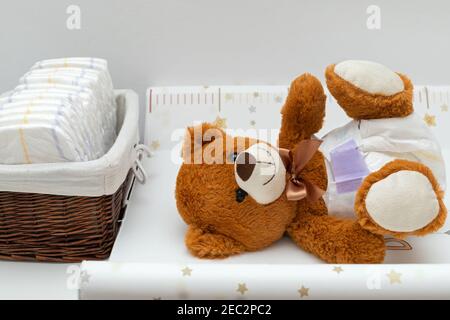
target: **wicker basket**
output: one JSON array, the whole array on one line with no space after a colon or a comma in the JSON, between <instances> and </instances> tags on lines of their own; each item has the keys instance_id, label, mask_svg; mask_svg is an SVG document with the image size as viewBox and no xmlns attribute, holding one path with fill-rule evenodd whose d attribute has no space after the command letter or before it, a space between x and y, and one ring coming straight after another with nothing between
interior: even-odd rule
<instances>
[{"instance_id":1,"label":"wicker basket","mask_svg":"<svg viewBox=\"0 0 450 320\"><path fill-rule=\"evenodd\" d=\"M137 173L136 164L139 160L137 123L138 119L138 102L136 93L126 91L116 93L122 114L118 116L120 122L119 135L112 149L101 159L85 163L77 163L57 164L49 166L41 165L31 165L7 167L0 165L0 259L11 260L59 262L79 262L85 260L96 260L108 258L110 254L122 220L127 200ZM41 192L48 189L46 193Z\"/></svg>"},{"instance_id":2,"label":"wicker basket","mask_svg":"<svg viewBox=\"0 0 450 320\"><path fill-rule=\"evenodd\" d=\"M0 192L0 259L22 261L73 262L79 262L83 260L98 260L108 258L118 232L124 211L123 203L128 197L127 191L132 179L131 173L124 184L112 195L97 197L83 197L50 195L30 193Z\"/></svg>"}]
</instances>

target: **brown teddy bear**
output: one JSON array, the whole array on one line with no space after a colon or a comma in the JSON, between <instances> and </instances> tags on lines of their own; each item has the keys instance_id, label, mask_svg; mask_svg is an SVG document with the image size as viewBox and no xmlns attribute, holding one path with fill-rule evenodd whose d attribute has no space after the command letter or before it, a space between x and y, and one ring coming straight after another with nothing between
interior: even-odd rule
<instances>
[{"instance_id":1,"label":"brown teddy bear","mask_svg":"<svg viewBox=\"0 0 450 320\"><path fill-rule=\"evenodd\" d=\"M383 261L386 249L383 236L387 234L402 237L412 234L423 235L434 231L444 223L446 213L439 184L428 167L417 161L401 159L390 153L394 160L386 161L378 168L368 167L365 176L355 178L351 184L356 218L344 218L329 214L327 206L334 198L329 196L329 178L334 187L349 187L333 177L334 162L328 155L343 151L333 149L332 143L342 138L342 132L332 132L324 138L323 144L314 136L323 126L326 97L321 83L310 74L304 74L293 81L286 101L281 111L282 121L278 147L246 137L232 137L211 123L188 128L183 148L184 161L177 177L176 200L179 213L187 224L186 245L192 254L201 258L224 258L234 254L263 249L287 234L301 248L330 263L378 263ZM408 78L373 66L356 64L332 65L327 68L326 74L328 89L349 116L354 119L357 128L365 120L408 117L412 112L412 85ZM407 196L412 190L418 193L416 197L422 201L419 212L395 196ZM346 157L354 158L354 147ZM411 174L395 176L398 172ZM394 181L386 181L394 175Z\"/></svg>"}]
</instances>

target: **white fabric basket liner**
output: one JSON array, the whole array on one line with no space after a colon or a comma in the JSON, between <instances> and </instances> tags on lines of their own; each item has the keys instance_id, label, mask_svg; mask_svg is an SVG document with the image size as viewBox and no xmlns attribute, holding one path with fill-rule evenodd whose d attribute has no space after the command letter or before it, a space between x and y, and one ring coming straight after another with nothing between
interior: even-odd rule
<instances>
[{"instance_id":1,"label":"white fabric basket liner","mask_svg":"<svg viewBox=\"0 0 450 320\"><path fill-rule=\"evenodd\" d=\"M138 96L133 90L116 90L115 95L117 106L117 128L118 136L114 144L106 154L97 160L82 162L12 165L0 165L0 191L48 194L70 196L88 196L95 197L114 194L124 182L128 173L138 159L139 153L136 148L139 140L138 122L139 112L139 101Z\"/></svg>"}]
</instances>

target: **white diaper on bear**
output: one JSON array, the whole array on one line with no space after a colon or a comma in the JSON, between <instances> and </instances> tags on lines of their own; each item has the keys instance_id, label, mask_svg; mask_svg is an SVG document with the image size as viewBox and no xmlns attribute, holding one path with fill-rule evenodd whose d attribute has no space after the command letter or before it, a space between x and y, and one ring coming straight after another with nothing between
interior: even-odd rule
<instances>
[{"instance_id":1,"label":"white diaper on bear","mask_svg":"<svg viewBox=\"0 0 450 320\"><path fill-rule=\"evenodd\" d=\"M377 171L387 163L396 159L403 159L421 163L429 167L433 172L443 191L446 187L446 179L445 166L440 147L436 139L430 130L419 116L414 113L406 117L400 118L365 120L354 120L345 125L330 132L324 136L320 151L325 155L328 178L328 187L324 198L331 214L350 217L354 217L354 204L356 191L344 192L338 188L333 171L332 155L336 148L350 142L355 143L369 173Z\"/></svg>"}]
</instances>

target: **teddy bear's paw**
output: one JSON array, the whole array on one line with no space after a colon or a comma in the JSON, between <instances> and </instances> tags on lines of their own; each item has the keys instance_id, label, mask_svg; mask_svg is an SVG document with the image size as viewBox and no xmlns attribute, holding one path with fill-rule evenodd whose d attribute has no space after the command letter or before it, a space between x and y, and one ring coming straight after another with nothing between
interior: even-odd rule
<instances>
[{"instance_id":1,"label":"teddy bear's paw","mask_svg":"<svg viewBox=\"0 0 450 320\"><path fill-rule=\"evenodd\" d=\"M206 232L199 228L190 226L186 235L185 241L190 253L197 257L208 259L219 259L243 252L245 249L242 245L235 240L220 234L215 234Z\"/></svg>"},{"instance_id":2,"label":"teddy bear's paw","mask_svg":"<svg viewBox=\"0 0 450 320\"><path fill-rule=\"evenodd\" d=\"M365 179L356 196L355 209L361 226L365 229L380 235L391 235L402 238L408 235L425 235L435 231L444 224L446 216L446 209L442 199L443 194L440 190L439 186L430 169L422 164L404 160L396 160L387 164L378 171L371 174Z\"/></svg>"},{"instance_id":3,"label":"teddy bear's paw","mask_svg":"<svg viewBox=\"0 0 450 320\"><path fill-rule=\"evenodd\" d=\"M281 111L282 115L282 124L279 136L279 146L283 148L291 149L301 140L310 138L314 134L322 128L325 115L326 96L322 84L317 78L310 74L306 73L298 77L292 82L287 99Z\"/></svg>"},{"instance_id":4,"label":"teddy bear's paw","mask_svg":"<svg viewBox=\"0 0 450 320\"><path fill-rule=\"evenodd\" d=\"M328 66L325 73L327 85L330 92L338 103L349 116L355 119L376 119L407 116L413 112L413 86L410 80L404 75L396 73L384 66L375 62L352 60L348 60L340 63Z\"/></svg>"}]
</instances>

